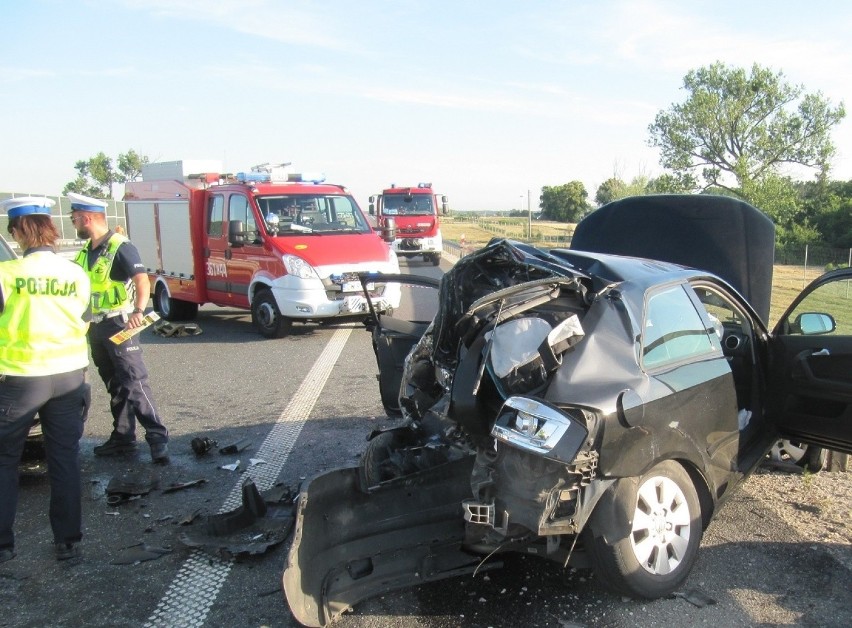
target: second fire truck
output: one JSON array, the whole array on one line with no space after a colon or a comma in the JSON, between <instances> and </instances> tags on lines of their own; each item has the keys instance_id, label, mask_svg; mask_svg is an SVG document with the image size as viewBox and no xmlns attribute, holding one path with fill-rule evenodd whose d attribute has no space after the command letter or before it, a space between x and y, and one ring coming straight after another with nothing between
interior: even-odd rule
<instances>
[{"instance_id":1,"label":"second fire truck","mask_svg":"<svg viewBox=\"0 0 852 628\"><path fill-rule=\"evenodd\" d=\"M420 183L415 187L399 187L393 184L379 195L371 196L369 200L369 214L376 216L377 226L380 230L386 227L389 218L393 218L396 226L396 237L392 245L398 256L408 258L420 257L436 266L440 263L443 247L439 216L439 212L445 216L448 212L447 196L435 194L431 183Z\"/></svg>"}]
</instances>

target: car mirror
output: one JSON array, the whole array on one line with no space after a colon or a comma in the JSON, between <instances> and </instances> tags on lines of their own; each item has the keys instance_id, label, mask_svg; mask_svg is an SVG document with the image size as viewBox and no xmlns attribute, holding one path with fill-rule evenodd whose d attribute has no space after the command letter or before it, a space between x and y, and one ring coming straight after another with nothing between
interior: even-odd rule
<instances>
[{"instance_id":1,"label":"car mirror","mask_svg":"<svg viewBox=\"0 0 852 628\"><path fill-rule=\"evenodd\" d=\"M228 241L231 246L239 247L245 245L246 238L242 221L237 220L233 220L228 222Z\"/></svg>"},{"instance_id":2,"label":"car mirror","mask_svg":"<svg viewBox=\"0 0 852 628\"><path fill-rule=\"evenodd\" d=\"M796 316L792 326L795 331L803 335L818 335L832 333L836 328L836 320L828 313L806 312Z\"/></svg>"},{"instance_id":3,"label":"car mirror","mask_svg":"<svg viewBox=\"0 0 852 628\"><path fill-rule=\"evenodd\" d=\"M381 235L382 239L386 242L391 243L396 239L396 233L397 231L395 219L387 216L381 229Z\"/></svg>"}]
</instances>

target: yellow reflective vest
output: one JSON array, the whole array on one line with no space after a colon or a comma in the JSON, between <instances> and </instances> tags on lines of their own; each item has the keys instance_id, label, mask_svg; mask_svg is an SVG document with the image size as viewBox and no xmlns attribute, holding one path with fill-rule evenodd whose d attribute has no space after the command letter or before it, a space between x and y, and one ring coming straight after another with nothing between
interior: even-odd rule
<instances>
[{"instance_id":1,"label":"yellow reflective vest","mask_svg":"<svg viewBox=\"0 0 852 628\"><path fill-rule=\"evenodd\" d=\"M112 234L109 239L105 251L97 259L90 270L88 266L88 255L91 248L91 241L87 242L83 249L79 251L74 261L82 267L88 274L91 282L91 301L92 313L96 315L119 311L126 311L131 300L128 288L132 281L122 282L110 280L110 274L116 253L120 245L129 239L119 234Z\"/></svg>"},{"instance_id":2,"label":"yellow reflective vest","mask_svg":"<svg viewBox=\"0 0 852 628\"><path fill-rule=\"evenodd\" d=\"M88 324L82 318L88 309L90 297L90 280L79 266L49 251L35 251L21 258L0 263L0 289L3 295L3 309L0 313L0 375L42 376L68 372L87 367L89 359L86 335Z\"/></svg>"}]
</instances>

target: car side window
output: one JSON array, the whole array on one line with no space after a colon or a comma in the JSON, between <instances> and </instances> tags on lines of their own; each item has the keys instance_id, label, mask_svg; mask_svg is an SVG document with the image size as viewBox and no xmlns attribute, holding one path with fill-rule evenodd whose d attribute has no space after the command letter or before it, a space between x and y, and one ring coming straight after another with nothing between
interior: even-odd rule
<instances>
[{"instance_id":1,"label":"car side window","mask_svg":"<svg viewBox=\"0 0 852 628\"><path fill-rule=\"evenodd\" d=\"M852 336L852 279L841 279L829 282L816 287L813 291L806 295L788 316L785 332L792 335L819 335Z\"/></svg>"},{"instance_id":2,"label":"car side window","mask_svg":"<svg viewBox=\"0 0 852 628\"><path fill-rule=\"evenodd\" d=\"M249 205L248 200L245 196L239 195L232 195L229 200L229 221L241 221L243 224L243 232L254 237L257 232L257 224L253 213Z\"/></svg>"},{"instance_id":3,"label":"car side window","mask_svg":"<svg viewBox=\"0 0 852 628\"><path fill-rule=\"evenodd\" d=\"M650 295L647 302L643 327L642 352L643 366L648 369L655 368L710 354L717 350L710 338L704 322L682 285L675 285L656 292Z\"/></svg>"},{"instance_id":4,"label":"car side window","mask_svg":"<svg viewBox=\"0 0 852 628\"><path fill-rule=\"evenodd\" d=\"M224 212L224 197L221 195L213 195L209 198L207 212L207 231L209 236L216 237L221 237L224 232L223 228Z\"/></svg>"}]
</instances>

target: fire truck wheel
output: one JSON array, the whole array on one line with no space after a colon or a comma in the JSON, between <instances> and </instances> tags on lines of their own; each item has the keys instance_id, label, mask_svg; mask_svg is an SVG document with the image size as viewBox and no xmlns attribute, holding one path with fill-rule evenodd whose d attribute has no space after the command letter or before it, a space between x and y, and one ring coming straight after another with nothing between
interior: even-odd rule
<instances>
[{"instance_id":1,"label":"fire truck wheel","mask_svg":"<svg viewBox=\"0 0 852 628\"><path fill-rule=\"evenodd\" d=\"M168 292L162 285L158 285L155 291L153 301L154 309L164 319L170 321L192 320L197 316L198 308L198 304L176 299L172 299Z\"/></svg>"},{"instance_id":2,"label":"fire truck wheel","mask_svg":"<svg viewBox=\"0 0 852 628\"><path fill-rule=\"evenodd\" d=\"M438 266L440 263L441 259L441 255L439 254L433 254L431 257L431 261L433 266Z\"/></svg>"},{"instance_id":3,"label":"fire truck wheel","mask_svg":"<svg viewBox=\"0 0 852 628\"><path fill-rule=\"evenodd\" d=\"M292 326L292 320L283 316L280 311L273 295L270 290L261 290L255 297L252 302L251 313L252 311L252 322L263 336L269 338L280 338L286 336L289 332Z\"/></svg>"}]
</instances>

